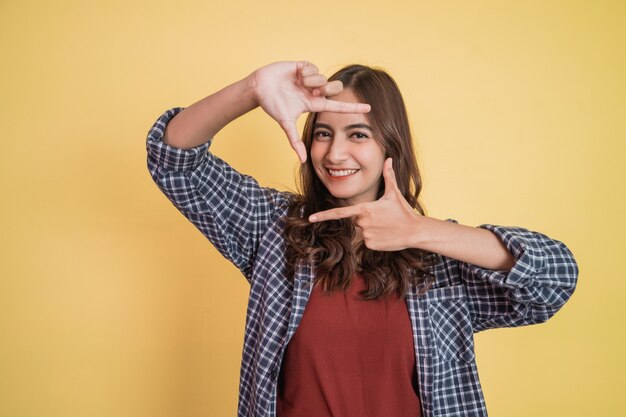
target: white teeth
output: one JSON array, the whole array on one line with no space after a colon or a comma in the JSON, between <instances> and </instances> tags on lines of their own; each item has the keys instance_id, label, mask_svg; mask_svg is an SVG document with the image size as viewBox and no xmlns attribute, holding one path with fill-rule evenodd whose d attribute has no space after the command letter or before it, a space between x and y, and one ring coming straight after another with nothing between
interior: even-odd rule
<instances>
[{"instance_id":1,"label":"white teeth","mask_svg":"<svg viewBox=\"0 0 626 417\"><path fill-rule=\"evenodd\" d=\"M359 169L343 170L334 170L328 169L329 172L331 176L345 176L350 175L357 172L358 170Z\"/></svg>"}]
</instances>

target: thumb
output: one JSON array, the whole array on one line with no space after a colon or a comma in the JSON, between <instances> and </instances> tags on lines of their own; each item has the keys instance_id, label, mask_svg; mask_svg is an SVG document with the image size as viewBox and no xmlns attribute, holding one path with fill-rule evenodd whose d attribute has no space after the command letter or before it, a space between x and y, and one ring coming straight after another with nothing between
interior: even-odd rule
<instances>
[{"instance_id":1,"label":"thumb","mask_svg":"<svg viewBox=\"0 0 626 417\"><path fill-rule=\"evenodd\" d=\"M279 124L286 134L291 145L294 150L302 163L306 162L307 156L306 152L306 148L304 144L301 140L296 126L295 121L280 121Z\"/></svg>"},{"instance_id":2,"label":"thumb","mask_svg":"<svg viewBox=\"0 0 626 417\"><path fill-rule=\"evenodd\" d=\"M385 186L385 196L396 195L397 191L399 191L397 184L395 173L393 167L392 158L386 158L383 169L383 175Z\"/></svg>"}]
</instances>

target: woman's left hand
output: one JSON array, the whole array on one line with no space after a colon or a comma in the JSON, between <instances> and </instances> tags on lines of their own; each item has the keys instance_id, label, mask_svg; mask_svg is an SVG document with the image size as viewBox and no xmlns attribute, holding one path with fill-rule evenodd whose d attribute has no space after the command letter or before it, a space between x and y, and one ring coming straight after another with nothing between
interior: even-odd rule
<instances>
[{"instance_id":1,"label":"woman's left hand","mask_svg":"<svg viewBox=\"0 0 626 417\"><path fill-rule=\"evenodd\" d=\"M407 202L398 188L391 158L387 158L383 170L385 189L384 195L376 201L357 204L352 206L336 208L312 214L309 218L309 222L316 222L353 217L355 226L360 229L366 247L372 250L383 251L397 251L414 246L421 217Z\"/></svg>"}]
</instances>

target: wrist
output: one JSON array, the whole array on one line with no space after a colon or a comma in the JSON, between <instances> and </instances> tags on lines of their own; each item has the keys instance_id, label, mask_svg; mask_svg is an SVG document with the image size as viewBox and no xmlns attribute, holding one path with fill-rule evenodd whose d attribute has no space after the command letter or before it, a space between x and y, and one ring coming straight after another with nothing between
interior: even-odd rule
<instances>
[{"instance_id":1,"label":"wrist","mask_svg":"<svg viewBox=\"0 0 626 417\"><path fill-rule=\"evenodd\" d=\"M447 223L437 219L425 216L418 216L414 230L412 242L412 247L420 249L432 251L432 250L436 244L437 229L441 227L440 223Z\"/></svg>"},{"instance_id":2,"label":"wrist","mask_svg":"<svg viewBox=\"0 0 626 417\"><path fill-rule=\"evenodd\" d=\"M244 85L245 95L254 103L255 107L259 105L258 95L257 90L258 85L256 77L257 72L256 70L250 74L242 80Z\"/></svg>"}]
</instances>

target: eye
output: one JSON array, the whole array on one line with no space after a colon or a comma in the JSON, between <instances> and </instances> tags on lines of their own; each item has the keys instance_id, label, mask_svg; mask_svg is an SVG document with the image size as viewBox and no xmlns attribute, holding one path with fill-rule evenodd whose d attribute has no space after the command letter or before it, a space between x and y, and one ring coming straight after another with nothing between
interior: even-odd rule
<instances>
[{"instance_id":1,"label":"eye","mask_svg":"<svg viewBox=\"0 0 626 417\"><path fill-rule=\"evenodd\" d=\"M325 130L318 130L313 132L313 139L321 141L328 140L330 139L331 135L331 134L329 131Z\"/></svg>"},{"instance_id":2,"label":"eye","mask_svg":"<svg viewBox=\"0 0 626 417\"><path fill-rule=\"evenodd\" d=\"M363 132L354 132L349 136L353 138L362 140L363 139L367 139L369 138L368 134L367 134Z\"/></svg>"}]
</instances>

